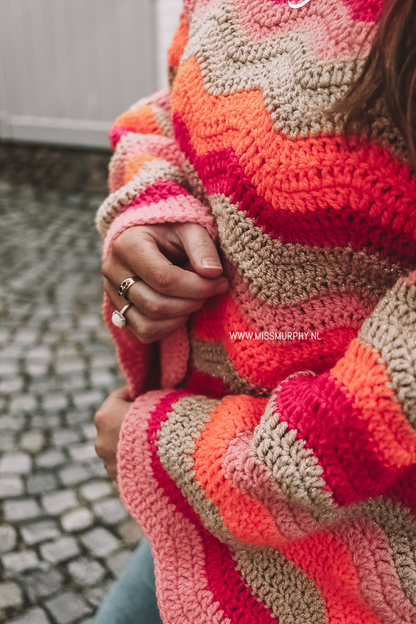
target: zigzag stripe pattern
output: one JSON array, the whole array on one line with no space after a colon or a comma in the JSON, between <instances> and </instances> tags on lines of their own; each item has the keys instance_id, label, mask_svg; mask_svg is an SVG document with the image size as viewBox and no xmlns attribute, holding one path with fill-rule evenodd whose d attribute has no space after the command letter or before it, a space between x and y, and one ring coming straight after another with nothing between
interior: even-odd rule
<instances>
[{"instance_id":1,"label":"zigzag stripe pattern","mask_svg":"<svg viewBox=\"0 0 416 624\"><path fill-rule=\"evenodd\" d=\"M105 315L116 341L132 397L137 397L123 422L118 454L120 491L130 511L139 521L153 546L160 614L165 624L416 624L416 177L408 165L403 141L380 100L374 110L370 139L341 136L342 119L330 114L331 105L343 96L360 72L375 35L383 0L314 0L293 11L284 0L185 0L180 26L169 52L171 89L141 101L117 119L110 134L116 150L110 166L111 192L98 214L99 229L105 236L104 257L123 230L141 224L191 222L204 226L218 246L230 292L208 300L181 331L160 343L157 366L151 348L110 324L111 304L105 300ZM166 389L146 394L149 383Z\"/></svg>"}]
</instances>

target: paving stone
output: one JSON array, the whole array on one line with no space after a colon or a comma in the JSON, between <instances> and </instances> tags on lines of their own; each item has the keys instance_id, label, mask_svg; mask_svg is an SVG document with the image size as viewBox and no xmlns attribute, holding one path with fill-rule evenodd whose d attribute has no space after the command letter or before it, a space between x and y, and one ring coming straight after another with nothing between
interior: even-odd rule
<instances>
[{"instance_id":1,"label":"paving stone","mask_svg":"<svg viewBox=\"0 0 416 624\"><path fill-rule=\"evenodd\" d=\"M6 582L4 583L0 583L0 609L4 609L12 607L19 607L23 604L23 600L22 593L20 587L16 583L10 582Z\"/></svg>"},{"instance_id":2,"label":"paving stone","mask_svg":"<svg viewBox=\"0 0 416 624\"><path fill-rule=\"evenodd\" d=\"M23 453L10 453L4 455L0 460L0 473L10 473L25 474L29 473L31 469L32 461L30 455Z\"/></svg>"},{"instance_id":3,"label":"paving stone","mask_svg":"<svg viewBox=\"0 0 416 624\"><path fill-rule=\"evenodd\" d=\"M0 392L5 393L9 393L18 392L23 389L23 380L18 377L12 377L8 379L4 379L0 381Z\"/></svg>"},{"instance_id":4,"label":"paving stone","mask_svg":"<svg viewBox=\"0 0 416 624\"><path fill-rule=\"evenodd\" d=\"M37 428L41 429L48 430L60 427L62 423L59 415L44 415L40 416L33 416L31 419L31 428Z\"/></svg>"},{"instance_id":5,"label":"paving stone","mask_svg":"<svg viewBox=\"0 0 416 624\"><path fill-rule=\"evenodd\" d=\"M10 624L50 624L50 620L43 609L39 608L34 608L26 613L23 617L10 621Z\"/></svg>"},{"instance_id":6,"label":"paving stone","mask_svg":"<svg viewBox=\"0 0 416 624\"><path fill-rule=\"evenodd\" d=\"M60 532L56 521L48 519L28 524L21 527L21 534L26 544L33 545L47 540L54 539L60 536Z\"/></svg>"},{"instance_id":7,"label":"paving stone","mask_svg":"<svg viewBox=\"0 0 416 624\"><path fill-rule=\"evenodd\" d=\"M92 415L91 410L87 409L81 409L83 410L78 409L78 410L66 412L64 419L67 426L73 426L84 423L90 423L92 419Z\"/></svg>"},{"instance_id":8,"label":"paving stone","mask_svg":"<svg viewBox=\"0 0 416 624\"><path fill-rule=\"evenodd\" d=\"M91 459L95 459L97 456L93 445L90 441L89 443L82 444L72 445L68 447L69 452L73 460L81 462Z\"/></svg>"},{"instance_id":9,"label":"paving stone","mask_svg":"<svg viewBox=\"0 0 416 624\"><path fill-rule=\"evenodd\" d=\"M0 525L0 553L5 553L13 550L16 544L16 532L14 528L10 525L2 524L4 525Z\"/></svg>"},{"instance_id":10,"label":"paving stone","mask_svg":"<svg viewBox=\"0 0 416 624\"><path fill-rule=\"evenodd\" d=\"M121 500L116 498L108 498L94 503L93 508L94 514L104 523L108 525L113 525L118 523L125 519L128 514Z\"/></svg>"},{"instance_id":11,"label":"paving stone","mask_svg":"<svg viewBox=\"0 0 416 624\"><path fill-rule=\"evenodd\" d=\"M35 552L30 550L24 550L26 551L21 551L4 554L1 559L6 575L13 576L38 567L39 561Z\"/></svg>"},{"instance_id":12,"label":"paving stone","mask_svg":"<svg viewBox=\"0 0 416 624\"><path fill-rule=\"evenodd\" d=\"M43 405L44 409L49 410L60 410L66 408L68 404L67 396L60 394L54 394L50 395L43 395Z\"/></svg>"},{"instance_id":13,"label":"paving stone","mask_svg":"<svg viewBox=\"0 0 416 624\"><path fill-rule=\"evenodd\" d=\"M85 591L85 595L87 599L94 607L98 608L102 602L104 597L107 593L111 584L111 581L107 581L107 582L100 586L89 589Z\"/></svg>"},{"instance_id":14,"label":"paving stone","mask_svg":"<svg viewBox=\"0 0 416 624\"><path fill-rule=\"evenodd\" d=\"M108 391L112 390L113 387L116 382L116 376L106 371L97 371L91 373L91 382L92 386L97 387L103 387Z\"/></svg>"},{"instance_id":15,"label":"paving stone","mask_svg":"<svg viewBox=\"0 0 416 624\"><path fill-rule=\"evenodd\" d=\"M92 440L96 438L97 432L95 425L92 423L84 425L81 426L84 435L86 439Z\"/></svg>"},{"instance_id":16,"label":"paving stone","mask_svg":"<svg viewBox=\"0 0 416 624\"><path fill-rule=\"evenodd\" d=\"M64 512L73 507L77 507L77 501L74 492L70 490L63 490L48 494L47 494L42 497L42 502L43 506L47 512L52 515L58 515Z\"/></svg>"},{"instance_id":17,"label":"paving stone","mask_svg":"<svg viewBox=\"0 0 416 624\"><path fill-rule=\"evenodd\" d=\"M90 510L84 507L81 507L69 512L62 517L61 522L64 530L71 533L81 531L91 527L94 521L94 518Z\"/></svg>"},{"instance_id":18,"label":"paving stone","mask_svg":"<svg viewBox=\"0 0 416 624\"><path fill-rule=\"evenodd\" d=\"M138 524L133 518L129 518L128 520L121 525L117 527L117 532L123 540L124 544L128 546L133 547L137 545L144 536L143 532Z\"/></svg>"},{"instance_id":19,"label":"paving stone","mask_svg":"<svg viewBox=\"0 0 416 624\"><path fill-rule=\"evenodd\" d=\"M9 452L16 449L15 441L16 436L13 432L7 431L1 431L0 438L0 451L9 451Z\"/></svg>"},{"instance_id":20,"label":"paving stone","mask_svg":"<svg viewBox=\"0 0 416 624\"><path fill-rule=\"evenodd\" d=\"M40 551L42 558L50 562L55 565L69 559L77 556L80 552L77 542L73 537L63 537L53 542L48 542L40 546Z\"/></svg>"},{"instance_id":21,"label":"paving stone","mask_svg":"<svg viewBox=\"0 0 416 624\"><path fill-rule=\"evenodd\" d=\"M34 412L37 408L37 402L35 396L28 394L30 395L23 395L14 397L11 402L10 407L10 412L13 414L21 412Z\"/></svg>"},{"instance_id":22,"label":"paving stone","mask_svg":"<svg viewBox=\"0 0 416 624\"><path fill-rule=\"evenodd\" d=\"M103 394L98 391L92 391L84 393L75 395L73 398L74 403L77 408L94 407L99 407L103 401Z\"/></svg>"},{"instance_id":23,"label":"paving stone","mask_svg":"<svg viewBox=\"0 0 416 624\"><path fill-rule=\"evenodd\" d=\"M121 571L125 566L131 555L131 551L124 549L113 554L106 558L106 563L108 567L115 577L117 577Z\"/></svg>"},{"instance_id":24,"label":"paving stone","mask_svg":"<svg viewBox=\"0 0 416 624\"><path fill-rule=\"evenodd\" d=\"M9 362L0 362L0 376L12 377L18 374L18 366L17 362L7 361Z\"/></svg>"},{"instance_id":25,"label":"paving stone","mask_svg":"<svg viewBox=\"0 0 416 624\"><path fill-rule=\"evenodd\" d=\"M48 363L39 361L30 361L26 363L26 370L28 374L32 377L38 378L43 376L47 374L48 368Z\"/></svg>"},{"instance_id":26,"label":"paving stone","mask_svg":"<svg viewBox=\"0 0 416 624\"><path fill-rule=\"evenodd\" d=\"M21 430L24 426L25 422L25 418L21 416L15 416L13 417L4 415L0 417L0 430L5 430L9 429L15 431Z\"/></svg>"},{"instance_id":27,"label":"paving stone","mask_svg":"<svg viewBox=\"0 0 416 624\"><path fill-rule=\"evenodd\" d=\"M92 586L102 580L106 573L105 569L98 561L85 557L81 557L81 558L74 560L68 564L68 570L74 582L81 586Z\"/></svg>"},{"instance_id":28,"label":"paving stone","mask_svg":"<svg viewBox=\"0 0 416 624\"><path fill-rule=\"evenodd\" d=\"M85 374L76 374L78 375L64 376L61 385L63 390L66 390L74 393L74 391L84 391L88 385L87 378Z\"/></svg>"},{"instance_id":29,"label":"paving stone","mask_svg":"<svg viewBox=\"0 0 416 624\"><path fill-rule=\"evenodd\" d=\"M14 338L16 342L26 346L35 343L37 339L38 333L38 328L26 328L17 332Z\"/></svg>"},{"instance_id":30,"label":"paving stone","mask_svg":"<svg viewBox=\"0 0 416 624\"><path fill-rule=\"evenodd\" d=\"M24 492L24 487L23 482L21 478L17 476L11 476L7 477L0 477L0 499L12 497L21 496Z\"/></svg>"},{"instance_id":31,"label":"paving stone","mask_svg":"<svg viewBox=\"0 0 416 624\"><path fill-rule=\"evenodd\" d=\"M94 476L108 479L108 476L103 464L102 460L100 460L97 456L96 460L92 461L89 463L89 467Z\"/></svg>"},{"instance_id":32,"label":"paving stone","mask_svg":"<svg viewBox=\"0 0 416 624\"><path fill-rule=\"evenodd\" d=\"M98 527L81 536L81 540L84 545L91 554L92 555L98 557L105 557L120 547L120 542L107 530L101 527Z\"/></svg>"},{"instance_id":33,"label":"paving stone","mask_svg":"<svg viewBox=\"0 0 416 624\"><path fill-rule=\"evenodd\" d=\"M85 363L79 360L74 360L70 361L65 361L57 362L56 367L57 373L63 375L80 372L84 372L85 367Z\"/></svg>"},{"instance_id":34,"label":"paving stone","mask_svg":"<svg viewBox=\"0 0 416 624\"><path fill-rule=\"evenodd\" d=\"M24 498L26 499L14 500L6 500L3 506L4 516L7 521L13 522L35 518L39 516L41 512L38 504L36 500L32 498Z\"/></svg>"},{"instance_id":35,"label":"paving stone","mask_svg":"<svg viewBox=\"0 0 416 624\"><path fill-rule=\"evenodd\" d=\"M46 441L44 432L38 431L32 431L24 432L20 439L20 445L22 449L27 451L33 454L36 454L40 452L44 446Z\"/></svg>"},{"instance_id":36,"label":"paving stone","mask_svg":"<svg viewBox=\"0 0 416 624\"><path fill-rule=\"evenodd\" d=\"M59 475L62 481L66 486L75 485L79 484L88 480L92 475L92 473L88 466L81 464L71 464L60 470Z\"/></svg>"},{"instance_id":37,"label":"paving stone","mask_svg":"<svg viewBox=\"0 0 416 624\"><path fill-rule=\"evenodd\" d=\"M81 496L88 501L93 501L107 496L112 493L112 489L110 483L107 481L99 480L101 481L94 481L87 484L80 489Z\"/></svg>"},{"instance_id":38,"label":"paving stone","mask_svg":"<svg viewBox=\"0 0 416 624\"><path fill-rule=\"evenodd\" d=\"M81 437L79 432L75 431L72 429L59 429L61 430L54 431L52 435L52 442L54 446L65 446L79 441Z\"/></svg>"},{"instance_id":39,"label":"paving stone","mask_svg":"<svg viewBox=\"0 0 416 624\"><path fill-rule=\"evenodd\" d=\"M27 360L49 360L51 356L51 351L49 347L45 346L40 346L33 348L28 351L26 356ZM53 314L53 311L51 311L51 314Z\"/></svg>"},{"instance_id":40,"label":"paving stone","mask_svg":"<svg viewBox=\"0 0 416 624\"><path fill-rule=\"evenodd\" d=\"M32 495L37 494L44 494L51 491L56 490L57 486L57 480L54 474L50 473L36 473L31 475L27 479L27 489L28 493Z\"/></svg>"},{"instance_id":41,"label":"paving stone","mask_svg":"<svg viewBox=\"0 0 416 624\"><path fill-rule=\"evenodd\" d=\"M43 468L55 468L63 464L67 461L66 455L60 450L56 449L52 449L40 455L36 459L36 463L38 467Z\"/></svg>"},{"instance_id":42,"label":"paving stone","mask_svg":"<svg viewBox=\"0 0 416 624\"><path fill-rule=\"evenodd\" d=\"M73 592L68 591L62 593L57 597L47 601L45 605L48 610L55 619L58 624L71 624L84 616L92 614L92 609L80 595Z\"/></svg>"},{"instance_id":43,"label":"paving stone","mask_svg":"<svg viewBox=\"0 0 416 624\"><path fill-rule=\"evenodd\" d=\"M55 568L51 568L47 570L36 570L33 572L24 576L23 581L30 600L36 603L41 599L52 595L61 590L64 582L64 578L60 572Z\"/></svg>"}]
</instances>

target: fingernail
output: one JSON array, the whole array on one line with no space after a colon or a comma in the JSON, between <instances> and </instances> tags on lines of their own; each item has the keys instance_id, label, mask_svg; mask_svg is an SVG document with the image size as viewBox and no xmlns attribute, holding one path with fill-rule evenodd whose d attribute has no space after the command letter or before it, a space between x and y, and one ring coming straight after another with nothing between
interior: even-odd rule
<instances>
[{"instance_id":1,"label":"fingernail","mask_svg":"<svg viewBox=\"0 0 416 624\"><path fill-rule=\"evenodd\" d=\"M224 282L220 283L218 287L217 286L216 294L222 294L228 291L229 287L228 281L222 281Z\"/></svg>"},{"instance_id":2,"label":"fingernail","mask_svg":"<svg viewBox=\"0 0 416 624\"><path fill-rule=\"evenodd\" d=\"M222 267L220 263L214 258L208 258L210 257L202 259L201 264L203 268L212 269L222 269Z\"/></svg>"}]
</instances>

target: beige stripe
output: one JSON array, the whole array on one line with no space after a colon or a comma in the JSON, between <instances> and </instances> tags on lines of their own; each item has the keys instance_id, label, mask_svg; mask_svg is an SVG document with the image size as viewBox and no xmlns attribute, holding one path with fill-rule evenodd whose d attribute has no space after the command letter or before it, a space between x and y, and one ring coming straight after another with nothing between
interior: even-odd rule
<instances>
[{"instance_id":1,"label":"beige stripe","mask_svg":"<svg viewBox=\"0 0 416 624\"><path fill-rule=\"evenodd\" d=\"M204 13L195 15L190 25L189 38L181 63L194 56L200 65L205 90L214 96L258 89L262 90L265 107L269 112L275 128L292 137L318 135L322 130L329 134L342 129L343 119L339 115L335 118L325 112L344 96L353 82L361 72L364 60L355 57L343 60L316 60L311 34L302 30L276 36L260 41L250 41L244 36L235 7L227 1L213 5ZM371 133L397 150L399 145L403 151L403 141L389 119L384 109L377 112Z\"/></svg>"},{"instance_id":2,"label":"beige stripe","mask_svg":"<svg viewBox=\"0 0 416 624\"><path fill-rule=\"evenodd\" d=\"M121 188L108 196L99 209L96 216L96 226L101 235L104 237L111 224L117 216L121 213L150 185L161 179L166 180L173 181L182 186L189 191L189 185L184 174L176 167L165 161L157 160L153 160L144 164L144 165L132 180Z\"/></svg>"},{"instance_id":3,"label":"beige stripe","mask_svg":"<svg viewBox=\"0 0 416 624\"><path fill-rule=\"evenodd\" d=\"M233 364L229 358L223 344L218 342L212 343L194 339L191 343L193 361L197 370L212 376L222 379L225 384L229 387L233 394L248 394L252 396L266 397L270 395L272 388L263 387L259 387L251 383L246 379L234 368Z\"/></svg>"},{"instance_id":4,"label":"beige stripe","mask_svg":"<svg viewBox=\"0 0 416 624\"><path fill-rule=\"evenodd\" d=\"M176 483L199 516L205 527L216 537L227 544L237 546L239 542L231 534L228 528L224 524L218 508L211 499L205 497L205 492L198 482L194 481L194 461L192 455L197 449L195 440L200 439L205 423L211 420L210 414L221 401L208 399L203 396L188 396L182 398L172 406L172 411L168 415L168 419L162 423L157 444L159 456L163 466L170 476Z\"/></svg>"},{"instance_id":5,"label":"beige stripe","mask_svg":"<svg viewBox=\"0 0 416 624\"><path fill-rule=\"evenodd\" d=\"M371 316L364 323L358 335L361 341L366 345L372 347L373 351L381 354L379 362L385 364L391 380L387 385L396 391L394 399L403 404L402 408L413 428L416 429L416 292L415 286L408 286L405 280L399 280L392 289L379 303Z\"/></svg>"},{"instance_id":6,"label":"beige stripe","mask_svg":"<svg viewBox=\"0 0 416 624\"><path fill-rule=\"evenodd\" d=\"M380 299L405 271L397 264L392 264L373 255L343 247L331 248L284 243L268 235L223 194L209 196L214 214L217 220L221 247L225 256L241 273L251 292L261 300L273 304L292 305L301 303L328 291L353 292L372 299Z\"/></svg>"},{"instance_id":7,"label":"beige stripe","mask_svg":"<svg viewBox=\"0 0 416 624\"><path fill-rule=\"evenodd\" d=\"M255 596L269 607L280 624L323 624L328 622L325 612L325 602L320 591L311 579L289 560L273 549L266 547L250 547L245 549L237 550L234 554L238 569Z\"/></svg>"},{"instance_id":8,"label":"beige stripe","mask_svg":"<svg viewBox=\"0 0 416 624\"><path fill-rule=\"evenodd\" d=\"M323 470L317 459L313 454L313 450L305 448L305 441L297 438L297 429L288 429L288 422L280 422L280 414L276 412L275 403L275 393L272 394L259 424L255 429L251 445L251 450L255 458L269 470L280 489L287 497L311 511L318 522L329 522L337 518L337 507L332 498L332 494L324 489L326 484L322 476Z\"/></svg>"}]
</instances>

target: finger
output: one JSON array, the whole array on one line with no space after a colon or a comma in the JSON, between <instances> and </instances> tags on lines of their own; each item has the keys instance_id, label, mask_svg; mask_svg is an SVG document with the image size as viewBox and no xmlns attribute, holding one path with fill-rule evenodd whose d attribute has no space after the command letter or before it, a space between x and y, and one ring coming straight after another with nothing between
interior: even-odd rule
<instances>
[{"instance_id":1,"label":"finger","mask_svg":"<svg viewBox=\"0 0 416 624\"><path fill-rule=\"evenodd\" d=\"M215 245L205 229L198 224L186 223L177 227L177 233L189 260L192 266L198 274L204 277L213 278L218 277L223 273L223 268Z\"/></svg>"},{"instance_id":2,"label":"finger","mask_svg":"<svg viewBox=\"0 0 416 624\"><path fill-rule=\"evenodd\" d=\"M143 281L139 281L129 288L128 293L128 301L132 303L145 317L151 320L161 320L189 315L198 310L204 305L206 299L186 299L175 297L169 297L158 293ZM108 280L105 280L105 290L115 305L121 306L124 299L119 297L118 292Z\"/></svg>"},{"instance_id":3,"label":"finger","mask_svg":"<svg viewBox=\"0 0 416 624\"><path fill-rule=\"evenodd\" d=\"M140 244L133 254L132 250L124 250L124 259L122 264L117 258L119 254L109 255L103 264L102 272L105 278L118 290L119 285L126 277L137 275L155 291L160 294L173 297L188 299L204 299L225 292L228 288L228 281L222 277L210 279L201 276L196 273L185 270L172 264L160 251L155 240L150 235L140 236ZM129 258L129 266L128 268L125 259L127 254Z\"/></svg>"},{"instance_id":4,"label":"finger","mask_svg":"<svg viewBox=\"0 0 416 624\"><path fill-rule=\"evenodd\" d=\"M132 305L124 314L126 321L126 329L130 330L138 339L141 343L148 344L161 340L171 335L188 321L189 315L181 316L172 319L156 320L152 320L146 317ZM118 308L115 302L116 298L115 290L111 288L108 294L113 304Z\"/></svg>"}]
</instances>

